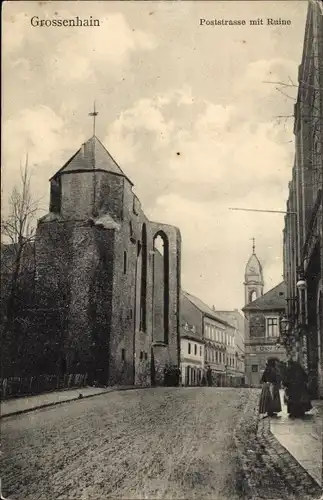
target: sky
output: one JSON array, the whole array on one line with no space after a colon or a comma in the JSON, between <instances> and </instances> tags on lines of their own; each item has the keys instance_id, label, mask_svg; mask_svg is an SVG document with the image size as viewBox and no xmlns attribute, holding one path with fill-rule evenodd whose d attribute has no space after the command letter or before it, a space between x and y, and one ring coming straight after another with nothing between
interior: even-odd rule
<instances>
[{"instance_id":1,"label":"sky","mask_svg":"<svg viewBox=\"0 0 323 500\"><path fill-rule=\"evenodd\" d=\"M282 234L284 215L229 210L236 207L272 210L285 210L294 155L293 110L296 87L292 86L282 93L277 81L297 85L297 70L301 60L307 5L307 1L158 1L6 2L3 9L2 70L3 96L2 187L4 210L6 197L19 181L19 170L27 151L32 172L32 188L35 198L41 198L42 215L48 209L49 179L92 134L92 119L88 116L95 98L97 110L96 134L135 185L135 190L149 219L178 226L182 236L182 288L219 310L241 308L244 304L244 270L252 249L252 237L256 239L256 252L263 266L266 291L282 281ZM34 16L44 19L96 18L100 20L100 27L33 27L30 20ZM200 26L200 19L246 19L246 26ZM266 25L267 18L291 20L290 26ZM264 19L264 25L250 26L248 20Z\"/></svg>"}]
</instances>

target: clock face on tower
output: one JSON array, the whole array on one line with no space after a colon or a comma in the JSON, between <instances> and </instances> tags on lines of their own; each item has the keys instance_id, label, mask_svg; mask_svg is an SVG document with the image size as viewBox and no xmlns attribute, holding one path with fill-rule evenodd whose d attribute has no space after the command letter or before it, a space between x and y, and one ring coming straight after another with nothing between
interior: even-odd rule
<instances>
[{"instance_id":1,"label":"clock face on tower","mask_svg":"<svg viewBox=\"0 0 323 500\"><path fill-rule=\"evenodd\" d=\"M250 267L250 272L255 272L255 268L254 267Z\"/></svg>"}]
</instances>

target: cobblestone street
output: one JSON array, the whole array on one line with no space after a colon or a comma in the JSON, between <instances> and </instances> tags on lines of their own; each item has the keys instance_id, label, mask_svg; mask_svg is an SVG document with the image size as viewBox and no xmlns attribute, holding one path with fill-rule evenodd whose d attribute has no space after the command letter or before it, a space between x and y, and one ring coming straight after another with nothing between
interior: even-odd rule
<instances>
[{"instance_id":1,"label":"cobblestone street","mask_svg":"<svg viewBox=\"0 0 323 500\"><path fill-rule=\"evenodd\" d=\"M110 393L6 419L2 423L2 461L3 495L10 500L26 499L92 499L112 498L125 499L140 499L144 498L232 500L244 498L239 458L234 439L234 431L239 419L251 417L245 410L254 392L247 390L211 388L159 388ZM274 498L295 498L281 495L281 490Z\"/></svg>"}]
</instances>

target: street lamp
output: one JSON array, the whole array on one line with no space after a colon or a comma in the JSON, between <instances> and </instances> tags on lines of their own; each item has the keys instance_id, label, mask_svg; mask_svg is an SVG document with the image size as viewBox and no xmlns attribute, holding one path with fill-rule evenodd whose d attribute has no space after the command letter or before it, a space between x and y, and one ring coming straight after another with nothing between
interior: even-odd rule
<instances>
[{"instance_id":1,"label":"street lamp","mask_svg":"<svg viewBox=\"0 0 323 500\"><path fill-rule=\"evenodd\" d=\"M302 291L306 290L307 286L306 280L304 275L304 271L302 267L303 266L299 266L297 270L298 272L298 280L296 284L297 289L301 291Z\"/></svg>"},{"instance_id":2,"label":"street lamp","mask_svg":"<svg viewBox=\"0 0 323 500\"><path fill-rule=\"evenodd\" d=\"M287 331L288 333L289 323L289 319L285 316L283 316L280 320L280 330L283 335L286 335Z\"/></svg>"},{"instance_id":3,"label":"street lamp","mask_svg":"<svg viewBox=\"0 0 323 500\"><path fill-rule=\"evenodd\" d=\"M276 347L279 348L284 341L286 341L290 324L289 320L284 314L280 319L280 336L277 340Z\"/></svg>"},{"instance_id":4,"label":"street lamp","mask_svg":"<svg viewBox=\"0 0 323 500\"><path fill-rule=\"evenodd\" d=\"M299 279L296 285L297 289L301 291L302 291L306 290L307 286L307 284L304 278L303 277Z\"/></svg>"}]
</instances>

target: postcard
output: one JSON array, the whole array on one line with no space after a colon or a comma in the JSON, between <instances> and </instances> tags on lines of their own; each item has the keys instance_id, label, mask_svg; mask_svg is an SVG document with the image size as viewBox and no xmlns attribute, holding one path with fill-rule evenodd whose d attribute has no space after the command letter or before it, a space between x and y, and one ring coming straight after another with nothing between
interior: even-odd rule
<instances>
[{"instance_id":1,"label":"postcard","mask_svg":"<svg viewBox=\"0 0 323 500\"><path fill-rule=\"evenodd\" d=\"M196 499L219 500L322 498L323 329L322 157L323 145L323 9L321 0L43 1L4 1L2 21L2 163L1 258L1 500Z\"/></svg>"}]
</instances>

